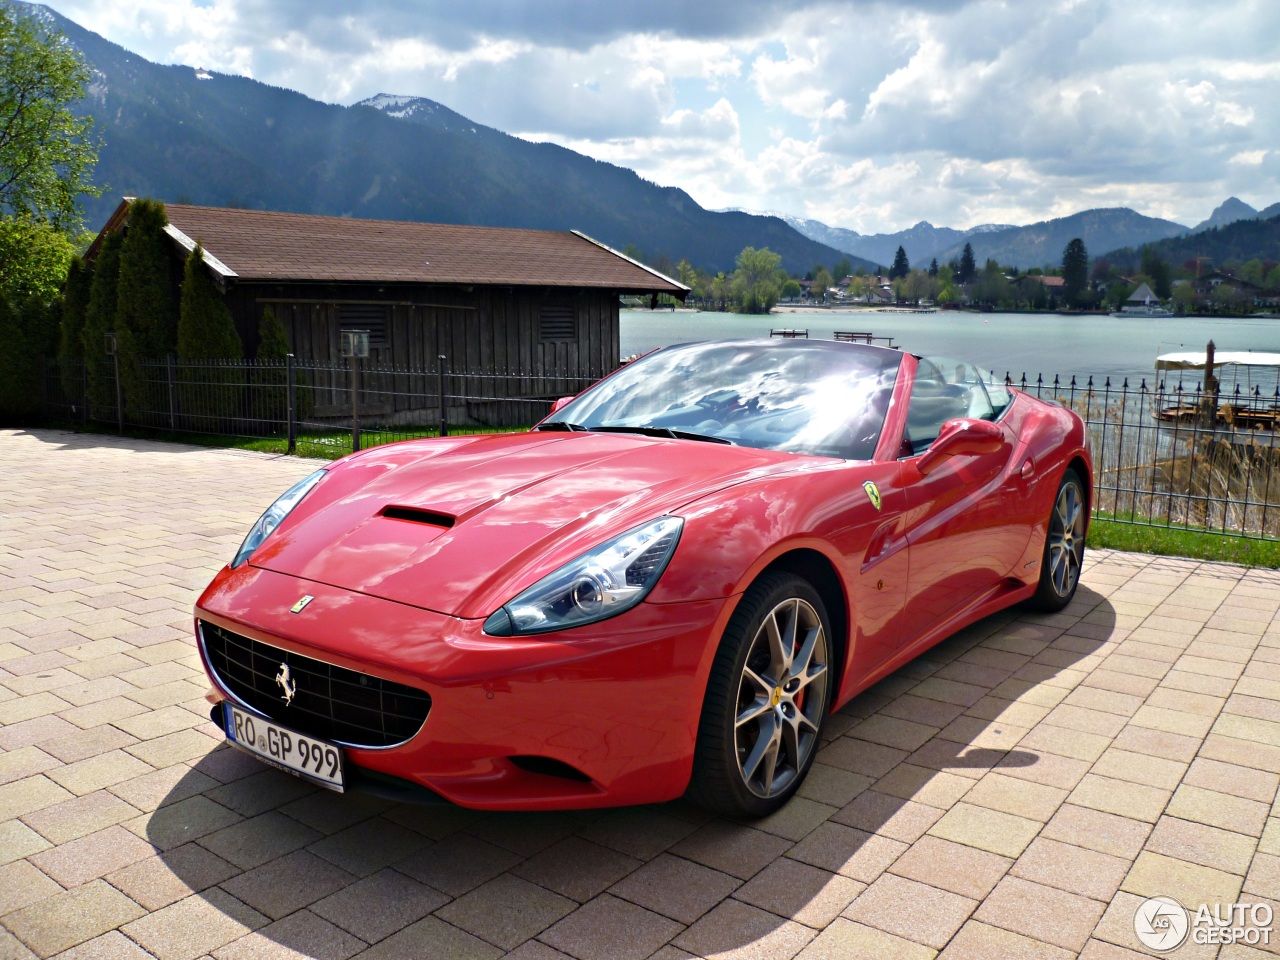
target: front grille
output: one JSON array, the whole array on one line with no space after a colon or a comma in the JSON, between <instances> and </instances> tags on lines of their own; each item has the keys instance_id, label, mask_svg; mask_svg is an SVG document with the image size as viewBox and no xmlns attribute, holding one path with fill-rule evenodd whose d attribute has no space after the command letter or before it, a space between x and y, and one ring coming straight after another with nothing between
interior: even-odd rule
<instances>
[{"instance_id":1,"label":"front grille","mask_svg":"<svg viewBox=\"0 0 1280 960\"><path fill-rule=\"evenodd\" d=\"M265 644L204 621L199 624L208 661L220 683L242 703L283 725L316 737L358 747L385 747L402 743L415 735L425 721L431 705L430 695L418 689L341 667ZM297 689L291 702L286 704L283 685L276 680L285 664Z\"/></svg>"}]
</instances>

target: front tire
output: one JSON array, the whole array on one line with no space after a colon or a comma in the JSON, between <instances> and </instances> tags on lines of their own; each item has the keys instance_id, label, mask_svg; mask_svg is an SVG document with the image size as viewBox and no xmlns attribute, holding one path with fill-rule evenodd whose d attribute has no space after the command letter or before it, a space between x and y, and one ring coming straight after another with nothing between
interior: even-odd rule
<instances>
[{"instance_id":1,"label":"front tire","mask_svg":"<svg viewBox=\"0 0 1280 960\"><path fill-rule=\"evenodd\" d=\"M699 728L689 795L692 800L714 811L731 816L760 817L779 809L795 793L812 765L818 747L820 726L831 701L831 637L829 619L820 595L806 580L789 573L768 573L749 587L727 626L711 670Z\"/></svg>"},{"instance_id":2,"label":"front tire","mask_svg":"<svg viewBox=\"0 0 1280 960\"><path fill-rule=\"evenodd\" d=\"M1085 521L1087 507L1082 480L1074 469L1069 468L1064 473L1050 515L1039 581L1032 603L1036 609L1047 612L1056 612L1067 606L1078 587L1084 553L1086 528Z\"/></svg>"}]
</instances>

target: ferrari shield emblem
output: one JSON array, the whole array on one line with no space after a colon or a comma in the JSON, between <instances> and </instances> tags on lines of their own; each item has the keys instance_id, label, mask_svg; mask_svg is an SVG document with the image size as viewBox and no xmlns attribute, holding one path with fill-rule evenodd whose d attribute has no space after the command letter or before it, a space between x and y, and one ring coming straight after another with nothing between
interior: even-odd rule
<instances>
[{"instance_id":1,"label":"ferrari shield emblem","mask_svg":"<svg viewBox=\"0 0 1280 960\"><path fill-rule=\"evenodd\" d=\"M882 504L881 496L877 486L873 481L864 481L863 487L872 504L878 512L881 510Z\"/></svg>"},{"instance_id":2,"label":"ferrari shield emblem","mask_svg":"<svg viewBox=\"0 0 1280 960\"><path fill-rule=\"evenodd\" d=\"M294 614L300 613L314 598L312 595L304 595L290 608L290 612Z\"/></svg>"}]
</instances>

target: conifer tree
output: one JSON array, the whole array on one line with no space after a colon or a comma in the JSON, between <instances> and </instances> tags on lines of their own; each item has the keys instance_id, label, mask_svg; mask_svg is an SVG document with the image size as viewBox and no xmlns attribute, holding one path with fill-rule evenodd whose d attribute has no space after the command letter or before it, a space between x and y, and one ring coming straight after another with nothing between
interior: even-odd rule
<instances>
[{"instance_id":1,"label":"conifer tree","mask_svg":"<svg viewBox=\"0 0 1280 960\"><path fill-rule=\"evenodd\" d=\"M243 358L243 348L230 313L204 265L202 246L198 243L185 262L176 339L177 354L180 360L237 360Z\"/></svg>"},{"instance_id":2,"label":"conifer tree","mask_svg":"<svg viewBox=\"0 0 1280 960\"><path fill-rule=\"evenodd\" d=\"M60 300L50 303L37 295L31 295L19 304L14 304L6 297L0 296L0 388L0 423L21 423L34 421L41 413L42 397L42 380L46 373L46 361L52 357L57 340L57 325L61 307Z\"/></svg>"},{"instance_id":3,"label":"conifer tree","mask_svg":"<svg viewBox=\"0 0 1280 960\"><path fill-rule=\"evenodd\" d=\"M126 408L135 420L146 421L146 413L157 414L167 409L167 388L161 379L146 372L144 361L163 360L175 348L176 328L170 257L171 241L163 231L168 222L163 203L147 199L132 202L120 256L116 324L121 375L124 385Z\"/></svg>"},{"instance_id":4,"label":"conifer tree","mask_svg":"<svg viewBox=\"0 0 1280 960\"><path fill-rule=\"evenodd\" d=\"M27 299L20 309L19 316L27 342L28 360L31 368L43 370L44 361L54 359L57 353L63 300L61 294L48 301L43 297L33 295ZM36 393L40 391L36 380Z\"/></svg>"},{"instance_id":5,"label":"conifer tree","mask_svg":"<svg viewBox=\"0 0 1280 960\"><path fill-rule=\"evenodd\" d=\"M283 324L277 317L273 308L268 305L263 310L258 329L259 340L255 358L260 361L283 361L289 352L288 338Z\"/></svg>"},{"instance_id":6,"label":"conifer tree","mask_svg":"<svg viewBox=\"0 0 1280 960\"><path fill-rule=\"evenodd\" d=\"M26 349L25 337L16 311L4 295L0 292L0 342L6 345L0 352L0 426L16 425L24 420L23 371Z\"/></svg>"},{"instance_id":7,"label":"conifer tree","mask_svg":"<svg viewBox=\"0 0 1280 960\"><path fill-rule=\"evenodd\" d=\"M93 418L114 418L115 403L114 362L106 352L106 334L115 331L120 255L123 238L118 232L111 232L103 238L93 272L81 341L87 373L89 415Z\"/></svg>"},{"instance_id":8,"label":"conifer tree","mask_svg":"<svg viewBox=\"0 0 1280 960\"><path fill-rule=\"evenodd\" d=\"M966 241L956 273L956 281L962 284L967 284L975 278L977 270L974 253L970 243Z\"/></svg>"},{"instance_id":9,"label":"conifer tree","mask_svg":"<svg viewBox=\"0 0 1280 960\"><path fill-rule=\"evenodd\" d=\"M80 397L81 387L81 365L85 355L84 343L82 337L85 326L93 279L93 264L74 256L68 268L63 298L58 349L58 356L64 394L69 403L78 404L85 400Z\"/></svg>"},{"instance_id":10,"label":"conifer tree","mask_svg":"<svg viewBox=\"0 0 1280 960\"><path fill-rule=\"evenodd\" d=\"M899 246L896 251L892 267L889 272L890 279L894 279L906 277L910 271L910 267L908 258L903 247Z\"/></svg>"},{"instance_id":11,"label":"conifer tree","mask_svg":"<svg viewBox=\"0 0 1280 960\"><path fill-rule=\"evenodd\" d=\"M261 366L256 372L257 383L261 385L255 392L258 398L255 406L263 418L272 421L284 421L287 416L287 371L283 369L289 349L286 333L273 308L268 305L264 309L259 321L258 334L258 344L255 359Z\"/></svg>"},{"instance_id":12,"label":"conifer tree","mask_svg":"<svg viewBox=\"0 0 1280 960\"><path fill-rule=\"evenodd\" d=\"M142 199L132 202L120 259L117 323L131 334L143 357L150 359L162 358L175 349L176 342L176 320L171 271L171 241L164 232L168 222L163 202Z\"/></svg>"},{"instance_id":13,"label":"conifer tree","mask_svg":"<svg viewBox=\"0 0 1280 960\"><path fill-rule=\"evenodd\" d=\"M1081 306L1086 298L1088 277L1088 255L1084 242L1079 238L1072 238L1064 249L1062 264L1063 288L1064 298L1070 306Z\"/></svg>"},{"instance_id":14,"label":"conifer tree","mask_svg":"<svg viewBox=\"0 0 1280 960\"><path fill-rule=\"evenodd\" d=\"M216 423L201 422L206 417L225 418L233 416L237 410L244 378L242 366L219 365L220 361L243 360L243 348L230 313L204 265L202 246L198 242L185 262L176 339L178 359L184 362L180 400L183 415L195 426L218 427Z\"/></svg>"},{"instance_id":15,"label":"conifer tree","mask_svg":"<svg viewBox=\"0 0 1280 960\"><path fill-rule=\"evenodd\" d=\"M269 365L259 372L259 382L267 384L263 405L268 418L284 422L287 416L287 382L286 359L291 349L283 322L278 318L272 306L266 306L261 317L258 330L259 340L255 359L258 363ZM304 420L310 416L314 404L314 400L307 375L298 370L295 374L295 419Z\"/></svg>"}]
</instances>

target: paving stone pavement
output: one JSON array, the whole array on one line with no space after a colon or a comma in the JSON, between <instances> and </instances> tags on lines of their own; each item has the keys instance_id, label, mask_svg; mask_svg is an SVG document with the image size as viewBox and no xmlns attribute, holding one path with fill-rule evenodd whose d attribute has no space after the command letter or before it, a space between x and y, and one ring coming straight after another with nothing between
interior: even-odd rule
<instances>
[{"instance_id":1,"label":"paving stone pavement","mask_svg":"<svg viewBox=\"0 0 1280 960\"><path fill-rule=\"evenodd\" d=\"M1278 914L1266 948L1185 944L1171 956L1245 958L1280 954L1280 573L1111 552L1091 552L1075 603L1054 617L1014 610L982 621L882 682L830 718L816 767L798 797L776 815L750 824L716 819L683 802L610 811L503 815L406 806L317 790L228 749L207 716L206 685L193 648L191 610L197 591L230 556L260 510L316 461L60 432L0 430L0 957L129 958L491 958L606 960L716 958L1123 958L1144 955L1133 933L1134 910L1146 897L1164 894L1191 906L1268 901Z\"/></svg>"}]
</instances>

